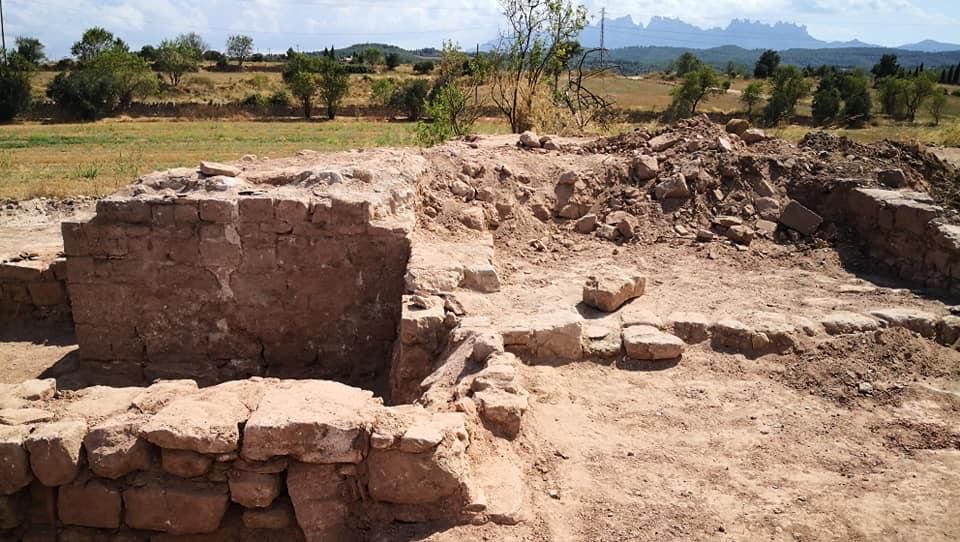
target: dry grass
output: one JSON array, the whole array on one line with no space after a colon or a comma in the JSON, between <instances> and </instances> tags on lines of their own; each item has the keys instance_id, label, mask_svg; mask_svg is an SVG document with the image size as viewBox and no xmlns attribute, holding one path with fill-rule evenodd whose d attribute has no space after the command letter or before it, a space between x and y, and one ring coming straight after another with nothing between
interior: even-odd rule
<instances>
[{"instance_id":1,"label":"dry grass","mask_svg":"<svg viewBox=\"0 0 960 542\"><path fill-rule=\"evenodd\" d=\"M146 172L180 166L193 166L203 159L229 161L246 154L277 157L291 155L302 149L326 151L387 146L416 146L415 124L393 123L339 119L333 122L163 121L104 121L87 124L24 124L0 126L0 198L60 197L78 195L103 195L131 182L135 177ZM489 121L478 125L479 131L486 133L504 131L502 124Z\"/></svg>"}]
</instances>

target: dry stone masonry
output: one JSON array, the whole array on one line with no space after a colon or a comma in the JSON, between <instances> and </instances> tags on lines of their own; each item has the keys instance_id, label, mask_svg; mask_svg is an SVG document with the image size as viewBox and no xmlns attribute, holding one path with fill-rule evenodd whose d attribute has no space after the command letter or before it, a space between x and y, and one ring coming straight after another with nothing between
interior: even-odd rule
<instances>
[{"instance_id":1,"label":"dry stone masonry","mask_svg":"<svg viewBox=\"0 0 960 542\"><path fill-rule=\"evenodd\" d=\"M66 261L62 258L51 258L28 257L0 263L0 324L16 321L31 320L44 320L69 321L71 317L71 310L65 282L66 276Z\"/></svg>"}]
</instances>

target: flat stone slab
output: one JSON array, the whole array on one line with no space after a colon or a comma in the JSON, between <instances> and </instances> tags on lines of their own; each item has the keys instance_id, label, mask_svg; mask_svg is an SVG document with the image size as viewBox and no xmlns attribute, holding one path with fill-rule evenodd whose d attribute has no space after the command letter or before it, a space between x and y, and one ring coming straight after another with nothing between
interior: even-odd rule
<instances>
[{"instance_id":1,"label":"flat stone slab","mask_svg":"<svg viewBox=\"0 0 960 542\"><path fill-rule=\"evenodd\" d=\"M685 344L680 338L663 332L656 328L649 326L634 326L623 330L623 342L627 357L634 360L647 361L657 361L677 359L682 356Z\"/></svg>"},{"instance_id":2,"label":"flat stone slab","mask_svg":"<svg viewBox=\"0 0 960 542\"><path fill-rule=\"evenodd\" d=\"M834 312L824 317L821 321L821 323L828 334L833 335L851 334L872 331L879 328L879 322L874 318L861 314L849 312Z\"/></svg>"},{"instance_id":3,"label":"flat stone slab","mask_svg":"<svg viewBox=\"0 0 960 542\"><path fill-rule=\"evenodd\" d=\"M906 308L888 308L871 311L871 314L884 322L888 327L900 327L908 329L917 333L925 337L931 338L936 336L936 329L939 318L937 315L927 312L919 310Z\"/></svg>"},{"instance_id":4,"label":"flat stone slab","mask_svg":"<svg viewBox=\"0 0 960 542\"><path fill-rule=\"evenodd\" d=\"M190 450L200 453L227 453L237 450L239 443L239 425L249 417L249 410L237 396L223 393L218 402L192 397L175 400L162 409L141 428L140 435L147 440L161 447L184 450Z\"/></svg>"},{"instance_id":5,"label":"flat stone slab","mask_svg":"<svg viewBox=\"0 0 960 542\"><path fill-rule=\"evenodd\" d=\"M302 462L319 464L338 463L360 463L368 445L364 437L375 418L377 409L383 408L370 391L350 387L336 382L307 380L281 382L267 389L258 408L246 423L241 454L246 460L265 461L277 456L290 456Z\"/></svg>"}]
</instances>

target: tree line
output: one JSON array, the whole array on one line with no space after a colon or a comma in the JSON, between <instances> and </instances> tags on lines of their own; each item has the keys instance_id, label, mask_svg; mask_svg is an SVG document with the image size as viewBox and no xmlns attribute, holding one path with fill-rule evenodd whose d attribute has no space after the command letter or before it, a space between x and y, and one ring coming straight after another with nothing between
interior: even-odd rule
<instances>
[{"instance_id":1,"label":"tree line","mask_svg":"<svg viewBox=\"0 0 960 542\"><path fill-rule=\"evenodd\" d=\"M869 73L861 69L843 70L830 66L797 68L791 65L782 65L779 52L772 50L762 52L751 73L755 79L741 91L741 100L748 116L753 117L757 108L765 101L759 116L766 124L773 125L795 116L798 103L812 94L812 118L817 125L843 124L856 127L872 119L874 110L872 87L877 90L882 112L896 119L914 122L921 107L925 107L936 124L940 123L946 104L946 89L937 86L938 75L920 65L911 70L899 66L896 54L884 55ZM671 64L671 73L680 80L672 91L672 102L665 115L668 119L688 117L696 113L697 108L714 96L727 92L735 77L744 75L744 70L730 64L725 71L726 79L716 70L688 51L679 57ZM942 80L949 78L949 71L938 76ZM809 78L818 79L815 90ZM951 72L960 72L959 66Z\"/></svg>"}]
</instances>

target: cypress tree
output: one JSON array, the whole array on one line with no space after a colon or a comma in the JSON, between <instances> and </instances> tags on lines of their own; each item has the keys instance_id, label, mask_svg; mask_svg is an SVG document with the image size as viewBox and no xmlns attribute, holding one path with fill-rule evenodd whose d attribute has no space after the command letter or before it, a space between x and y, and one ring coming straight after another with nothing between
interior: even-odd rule
<instances>
[{"instance_id":1,"label":"cypress tree","mask_svg":"<svg viewBox=\"0 0 960 542\"><path fill-rule=\"evenodd\" d=\"M954 66L950 66L946 71L947 75L945 77L944 83L949 84L953 83L955 76L955 68Z\"/></svg>"},{"instance_id":2,"label":"cypress tree","mask_svg":"<svg viewBox=\"0 0 960 542\"><path fill-rule=\"evenodd\" d=\"M946 69L942 69L938 80L940 84L944 84L946 82L947 78L947 73Z\"/></svg>"},{"instance_id":3,"label":"cypress tree","mask_svg":"<svg viewBox=\"0 0 960 542\"><path fill-rule=\"evenodd\" d=\"M954 69L954 73L951 81L953 85L954 84L960 84L960 63L958 63L956 67Z\"/></svg>"}]
</instances>

